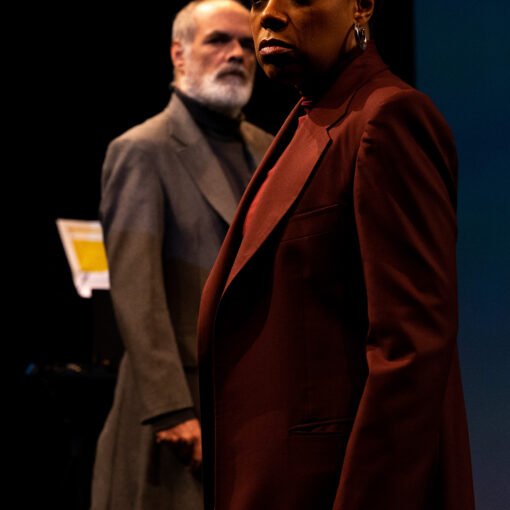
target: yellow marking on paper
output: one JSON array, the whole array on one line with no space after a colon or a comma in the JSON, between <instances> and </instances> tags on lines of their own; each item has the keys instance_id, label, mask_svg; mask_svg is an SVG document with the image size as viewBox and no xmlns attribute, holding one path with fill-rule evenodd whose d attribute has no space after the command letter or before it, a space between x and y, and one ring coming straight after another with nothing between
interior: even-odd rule
<instances>
[{"instance_id":1,"label":"yellow marking on paper","mask_svg":"<svg viewBox=\"0 0 510 510\"><path fill-rule=\"evenodd\" d=\"M99 272L108 270L107 258L106 255L103 242L99 241L79 240L74 238L73 243L80 267L80 271L88 271Z\"/></svg>"}]
</instances>

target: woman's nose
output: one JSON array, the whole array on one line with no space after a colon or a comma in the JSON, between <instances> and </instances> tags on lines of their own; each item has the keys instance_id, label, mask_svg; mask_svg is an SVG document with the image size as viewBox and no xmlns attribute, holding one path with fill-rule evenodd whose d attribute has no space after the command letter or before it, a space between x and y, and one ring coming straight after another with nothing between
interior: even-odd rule
<instances>
[{"instance_id":1,"label":"woman's nose","mask_svg":"<svg viewBox=\"0 0 510 510\"><path fill-rule=\"evenodd\" d=\"M284 3L280 0L269 0L263 10L261 16L261 26L266 29L274 32L278 32L282 30L286 26L288 22L288 18L286 13L284 9Z\"/></svg>"}]
</instances>

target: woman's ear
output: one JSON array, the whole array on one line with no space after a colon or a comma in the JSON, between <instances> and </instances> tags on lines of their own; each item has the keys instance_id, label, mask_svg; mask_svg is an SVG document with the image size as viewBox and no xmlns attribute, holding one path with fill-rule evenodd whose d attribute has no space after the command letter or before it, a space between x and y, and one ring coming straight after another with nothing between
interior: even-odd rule
<instances>
[{"instance_id":1,"label":"woman's ear","mask_svg":"<svg viewBox=\"0 0 510 510\"><path fill-rule=\"evenodd\" d=\"M375 0L356 0L354 16L355 21L360 25L367 25L373 14L375 6Z\"/></svg>"}]
</instances>

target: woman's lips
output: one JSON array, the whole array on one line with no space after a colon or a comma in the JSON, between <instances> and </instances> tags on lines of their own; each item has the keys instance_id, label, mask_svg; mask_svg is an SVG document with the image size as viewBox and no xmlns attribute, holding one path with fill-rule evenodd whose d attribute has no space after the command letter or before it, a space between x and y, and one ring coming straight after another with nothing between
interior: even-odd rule
<instances>
[{"instance_id":1,"label":"woman's lips","mask_svg":"<svg viewBox=\"0 0 510 510\"><path fill-rule=\"evenodd\" d=\"M258 50L261 57L270 57L274 56L287 55L294 52L295 50L294 46L282 40L276 39L264 39L260 42Z\"/></svg>"},{"instance_id":2,"label":"woman's lips","mask_svg":"<svg viewBox=\"0 0 510 510\"><path fill-rule=\"evenodd\" d=\"M292 48L276 45L268 45L270 46L265 46L259 50L259 52L260 56L264 56L275 55L285 54L293 52Z\"/></svg>"}]
</instances>

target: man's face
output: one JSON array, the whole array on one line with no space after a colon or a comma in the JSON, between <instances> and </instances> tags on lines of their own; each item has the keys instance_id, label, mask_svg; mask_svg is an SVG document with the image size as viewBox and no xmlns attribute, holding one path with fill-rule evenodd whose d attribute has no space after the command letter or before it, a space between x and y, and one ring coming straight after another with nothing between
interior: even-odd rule
<instances>
[{"instance_id":1,"label":"man's face","mask_svg":"<svg viewBox=\"0 0 510 510\"><path fill-rule=\"evenodd\" d=\"M332 70L342 54L353 48L355 44L352 31L355 19L356 0L252 0L251 17L250 21L258 60L267 76L301 87L309 81L316 79Z\"/></svg>"},{"instance_id":2,"label":"man's face","mask_svg":"<svg viewBox=\"0 0 510 510\"><path fill-rule=\"evenodd\" d=\"M205 3L199 6L196 11L197 29L193 41L184 47L183 56L183 64L181 70L183 91L211 108L228 113L237 113L249 100L252 90L256 64L251 33L249 25L249 13L245 8L231 1Z\"/></svg>"}]
</instances>

